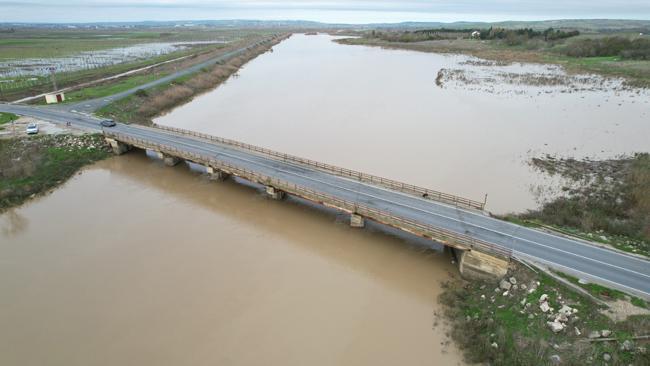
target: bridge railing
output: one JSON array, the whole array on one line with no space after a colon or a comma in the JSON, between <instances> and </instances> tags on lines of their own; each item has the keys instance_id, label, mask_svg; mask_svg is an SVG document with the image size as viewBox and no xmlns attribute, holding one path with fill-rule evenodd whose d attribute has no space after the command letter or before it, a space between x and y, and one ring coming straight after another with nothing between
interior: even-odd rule
<instances>
[{"instance_id":1,"label":"bridge railing","mask_svg":"<svg viewBox=\"0 0 650 366\"><path fill-rule=\"evenodd\" d=\"M367 183L379 185L394 190L418 196L424 198L461 207L484 211L485 203L446 193L437 191L398 181L348 169L288 154L278 152L265 148L229 139L188 130L155 124L156 128L180 134L188 135L258 153L273 157L286 162L292 162L312 167L344 177L349 177Z\"/></svg>"},{"instance_id":2,"label":"bridge railing","mask_svg":"<svg viewBox=\"0 0 650 366\"><path fill-rule=\"evenodd\" d=\"M105 136L116 139L124 143L145 149L155 150L203 165L209 166L263 185L272 186L276 188L314 202L350 213L354 213L398 229L435 240L443 244L462 249L473 249L509 258L513 255L511 250L473 237L423 223L407 218L398 216L386 211L376 209L359 203L346 200L269 176L208 156L194 153L179 149L175 147L104 130Z\"/></svg>"}]
</instances>

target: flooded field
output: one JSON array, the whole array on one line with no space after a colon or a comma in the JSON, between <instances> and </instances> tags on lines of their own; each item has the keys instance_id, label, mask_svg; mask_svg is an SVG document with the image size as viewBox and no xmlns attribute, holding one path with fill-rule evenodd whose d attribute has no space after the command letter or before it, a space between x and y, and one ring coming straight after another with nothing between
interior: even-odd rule
<instances>
[{"instance_id":1,"label":"flooded field","mask_svg":"<svg viewBox=\"0 0 650 366\"><path fill-rule=\"evenodd\" d=\"M0 216L0 365L333 365L461 365L459 353L446 337L436 300L441 284L455 268L445 254L425 250L402 238L373 230L354 230L347 225L347 218L291 200L283 202L268 200L251 187L230 182L212 182L182 164L170 169L136 151L92 166L53 193Z\"/></svg>"},{"instance_id":2,"label":"flooded field","mask_svg":"<svg viewBox=\"0 0 650 366\"><path fill-rule=\"evenodd\" d=\"M0 78L6 78L32 76L46 76L51 73L50 69L54 68L57 73L64 72L69 72L110 66L122 63L148 59L188 48L192 46L208 44L225 43L222 41L190 41L184 42L166 43L162 42L141 44L131 46L84 52L65 57L30 59L30 58L0 61ZM4 80L5 83L12 80Z\"/></svg>"},{"instance_id":3,"label":"flooded field","mask_svg":"<svg viewBox=\"0 0 650 366\"><path fill-rule=\"evenodd\" d=\"M650 123L650 92L625 88L620 80L609 80L587 75L569 76L556 66L489 63L464 55L446 55L343 45L332 42L333 37L295 35L269 52L253 60L223 86L158 119L157 123L227 137L297 155L480 200L488 193L488 210L498 213L534 208L545 194L540 187L548 183L527 164L530 158L547 154L562 156L604 158L649 149Z\"/></svg>"}]
</instances>

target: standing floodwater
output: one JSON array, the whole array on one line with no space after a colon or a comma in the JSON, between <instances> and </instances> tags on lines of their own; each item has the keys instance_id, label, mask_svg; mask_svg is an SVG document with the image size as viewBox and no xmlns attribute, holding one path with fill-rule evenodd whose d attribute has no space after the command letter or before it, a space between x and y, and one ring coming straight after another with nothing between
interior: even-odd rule
<instances>
[{"instance_id":1,"label":"standing floodwater","mask_svg":"<svg viewBox=\"0 0 650 366\"><path fill-rule=\"evenodd\" d=\"M442 282L454 268L446 255L409 245L402 239L373 231L350 229L346 218L290 200L282 202L269 200L249 187L231 182L213 182L181 165L170 169L136 151L94 165L53 193L0 216L0 365L400 365L460 365L460 354L447 338L436 314L442 311L436 301Z\"/></svg>"},{"instance_id":2,"label":"standing floodwater","mask_svg":"<svg viewBox=\"0 0 650 366\"><path fill-rule=\"evenodd\" d=\"M531 189L541 178L525 163L532 157L548 153L574 157L612 157L622 153L648 150L650 96L646 91L626 90L617 82L582 76L568 77L556 67L541 65L516 65L501 66L460 55L445 55L342 45L332 42L333 37L294 35L270 52L255 59L223 86L156 120L161 124L227 137L297 155L480 200L489 192L488 209L494 212L517 211L536 207L535 196Z\"/></svg>"}]
</instances>

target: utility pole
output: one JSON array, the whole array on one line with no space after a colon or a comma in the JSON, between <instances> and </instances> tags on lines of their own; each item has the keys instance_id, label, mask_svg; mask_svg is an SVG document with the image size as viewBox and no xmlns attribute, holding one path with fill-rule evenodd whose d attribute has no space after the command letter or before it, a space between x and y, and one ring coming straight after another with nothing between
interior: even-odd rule
<instances>
[{"instance_id":1,"label":"utility pole","mask_svg":"<svg viewBox=\"0 0 650 366\"><path fill-rule=\"evenodd\" d=\"M56 81L55 73L56 69L56 67L49 67L48 70L49 70L51 74L51 78L53 85L54 90L52 91L56 92L58 89Z\"/></svg>"}]
</instances>

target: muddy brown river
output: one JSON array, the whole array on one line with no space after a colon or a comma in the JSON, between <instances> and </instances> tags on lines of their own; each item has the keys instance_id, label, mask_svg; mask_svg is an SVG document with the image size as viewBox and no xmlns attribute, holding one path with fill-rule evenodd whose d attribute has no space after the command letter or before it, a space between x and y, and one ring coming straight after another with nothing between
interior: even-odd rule
<instances>
[{"instance_id":1,"label":"muddy brown river","mask_svg":"<svg viewBox=\"0 0 650 366\"><path fill-rule=\"evenodd\" d=\"M0 216L0 365L461 365L463 357L446 336L437 299L442 282L458 271L442 251L423 249L422 242L371 224L363 230L349 228L346 216L294 199L278 202L265 198L257 188L236 181L214 182L183 164L170 169L139 151L93 165L53 192ZM335 44L330 36L294 36L251 62L223 86L158 119L158 123L197 130L478 199L489 192L488 209L498 212L522 210L536 205L533 185L541 178L524 163L529 157L544 153L604 157L646 149L649 132L647 94L590 78L575 80L575 85L520 85L512 80L526 80L529 72L559 75L561 71L540 65L485 66L465 56L425 54ZM447 71L439 86L435 78L443 67Z\"/></svg>"},{"instance_id":2,"label":"muddy brown river","mask_svg":"<svg viewBox=\"0 0 650 366\"><path fill-rule=\"evenodd\" d=\"M234 139L288 153L482 201L488 193L487 209L494 213L517 212L538 207L539 186L548 184L526 164L530 158L548 154L561 156L605 158L650 150L650 92L646 90L625 90L619 81L581 75L569 77L557 66L525 64L477 66L475 58L461 55L446 55L343 45L331 41L334 37L295 35L273 48L274 52L257 57L224 85L157 119L157 123L194 130ZM441 69L456 76L437 85L436 78Z\"/></svg>"},{"instance_id":3,"label":"muddy brown river","mask_svg":"<svg viewBox=\"0 0 650 366\"><path fill-rule=\"evenodd\" d=\"M181 165L169 168L137 151L96 164L52 193L0 216L0 365L397 365L461 364L458 350L447 341L442 323L435 314L441 310L436 300L442 280L456 270L447 255L431 250L425 251L414 242L376 229L356 230L348 226L346 217L293 200L278 202L269 200L253 187L231 182L213 182Z\"/></svg>"}]
</instances>

